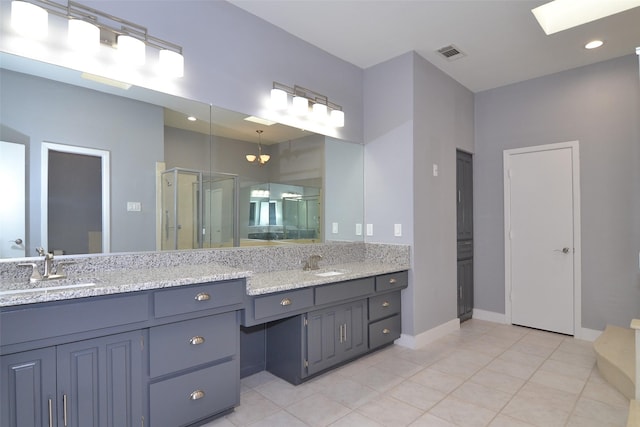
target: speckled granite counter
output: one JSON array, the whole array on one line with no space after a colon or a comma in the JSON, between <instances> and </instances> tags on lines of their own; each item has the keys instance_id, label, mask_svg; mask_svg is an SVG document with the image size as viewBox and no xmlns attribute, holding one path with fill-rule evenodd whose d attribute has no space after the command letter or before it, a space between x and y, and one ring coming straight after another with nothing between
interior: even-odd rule
<instances>
[{"instance_id":1,"label":"speckled granite counter","mask_svg":"<svg viewBox=\"0 0 640 427\"><path fill-rule=\"evenodd\" d=\"M356 262L351 263L331 265L321 269L312 271L290 270L255 274L248 279L247 286L247 295L260 295L294 289L331 283L395 272L408 269L408 266L396 264L388 264L376 262ZM332 275L334 272L339 274Z\"/></svg>"},{"instance_id":2,"label":"speckled granite counter","mask_svg":"<svg viewBox=\"0 0 640 427\"><path fill-rule=\"evenodd\" d=\"M16 268L16 263L28 261L24 259L0 263L0 307L96 296L155 289L215 281L247 278L247 295L258 295L394 272L409 269L409 247L401 245L351 243L334 244L302 245L286 248L242 248L222 250L203 250L110 255L94 257L62 257L63 261L75 262L67 268L69 278L29 284L27 268ZM311 254L320 254L324 258L320 263L321 270L302 271L300 262ZM341 272L339 275L319 276L318 273Z\"/></svg>"}]
</instances>

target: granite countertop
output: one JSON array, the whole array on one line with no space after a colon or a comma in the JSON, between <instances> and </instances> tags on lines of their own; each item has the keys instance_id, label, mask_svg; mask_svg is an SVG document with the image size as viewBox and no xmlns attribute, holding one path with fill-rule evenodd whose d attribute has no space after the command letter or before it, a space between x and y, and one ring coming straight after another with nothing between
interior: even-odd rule
<instances>
[{"instance_id":1,"label":"granite countertop","mask_svg":"<svg viewBox=\"0 0 640 427\"><path fill-rule=\"evenodd\" d=\"M289 270L255 274L250 277L247 282L247 294L251 296L260 295L289 290L338 282L406 270L410 267L394 264L371 262L356 262L326 266L318 270L305 271L301 270Z\"/></svg>"},{"instance_id":2,"label":"granite countertop","mask_svg":"<svg viewBox=\"0 0 640 427\"><path fill-rule=\"evenodd\" d=\"M38 303L156 289L232 279L247 278L247 295L254 296L354 279L381 274L407 270L409 266L376 262L355 262L343 264L331 265L313 271L290 270L262 273L256 273L240 268L236 268L213 263L148 269L135 269L98 273L85 277L73 277L36 283L0 283L0 307Z\"/></svg>"}]
</instances>

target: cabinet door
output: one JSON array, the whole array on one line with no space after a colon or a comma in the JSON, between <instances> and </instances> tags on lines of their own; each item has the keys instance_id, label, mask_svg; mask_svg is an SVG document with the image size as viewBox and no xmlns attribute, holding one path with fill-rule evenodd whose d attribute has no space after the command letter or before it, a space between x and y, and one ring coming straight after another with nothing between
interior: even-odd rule
<instances>
[{"instance_id":1,"label":"cabinet door","mask_svg":"<svg viewBox=\"0 0 640 427\"><path fill-rule=\"evenodd\" d=\"M363 300L344 306L343 312L343 320L344 324L343 328L342 347L342 361L354 357L367 351L368 347L367 332L367 300Z\"/></svg>"},{"instance_id":2,"label":"cabinet door","mask_svg":"<svg viewBox=\"0 0 640 427\"><path fill-rule=\"evenodd\" d=\"M307 374L312 375L340 362L340 356L338 347L339 341L337 337L342 327L342 313L339 307L336 307L309 313L307 319Z\"/></svg>"},{"instance_id":3,"label":"cabinet door","mask_svg":"<svg viewBox=\"0 0 640 427\"><path fill-rule=\"evenodd\" d=\"M117 427L140 426L142 416L142 332L131 332L63 345L57 348L58 382L58 398L61 403L61 410L58 417L59 425L72 427L93 426Z\"/></svg>"},{"instance_id":4,"label":"cabinet door","mask_svg":"<svg viewBox=\"0 0 640 427\"><path fill-rule=\"evenodd\" d=\"M458 296L458 317L462 320L466 320L472 317L473 303L473 259L459 260L457 266Z\"/></svg>"},{"instance_id":5,"label":"cabinet door","mask_svg":"<svg viewBox=\"0 0 640 427\"><path fill-rule=\"evenodd\" d=\"M41 349L8 355L1 358L0 395L0 425L10 427L40 427L55 425L56 409L56 357L54 347Z\"/></svg>"},{"instance_id":6,"label":"cabinet door","mask_svg":"<svg viewBox=\"0 0 640 427\"><path fill-rule=\"evenodd\" d=\"M457 151L457 166L456 170L457 174L456 184L457 190L457 240L469 240L473 238L473 187L472 156L468 153Z\"/></svg>"},{"instance_id":7,"label":"cabinet door","mask_svg":"<svg viewBox=\"0 0 640 427\"><path fill-rule=\"evenodd\" d=\"M367 330L367 300L359 301L309 313L307 320L307 374L314 374L367 351L368 347Z\"/></svg>"}]
</instances>

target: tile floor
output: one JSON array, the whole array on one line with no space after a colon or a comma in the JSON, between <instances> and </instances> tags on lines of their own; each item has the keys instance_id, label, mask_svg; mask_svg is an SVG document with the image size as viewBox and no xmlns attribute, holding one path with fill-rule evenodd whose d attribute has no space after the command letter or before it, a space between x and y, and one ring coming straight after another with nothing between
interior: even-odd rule
<instances>
[{"instance_id":1,"label":"tile floor","mask_svg":"<svg viewBox=\"0 0 640 427\"><path fill-rule=\"evenodd\" d=\"M383 426L465 426L517 427L522 426L625 427L629 401L602 379L595 365L595 357L591 343L552 333L470 319L462 324L460 329L421 349L413 350L393 345L295 387L264 371L241 380L241 405L232 413L205 426L210 427L259 426L287 427L308 426L356 427Z\"/></svg>"}]
</instances>

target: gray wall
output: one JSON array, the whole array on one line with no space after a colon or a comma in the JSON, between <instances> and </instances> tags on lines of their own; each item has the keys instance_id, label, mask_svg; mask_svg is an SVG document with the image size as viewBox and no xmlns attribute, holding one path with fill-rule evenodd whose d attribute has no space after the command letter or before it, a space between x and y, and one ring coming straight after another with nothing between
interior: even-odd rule
<instances>
[{"instance_id":1,"label":"gray wall","mask_svg":"<svg viewBox=\"0 0 640 427\"><path fill-rule=\"evenodd\" d=\"M365 75L365 222L374 224L374 236L365 238L369 242L398 243L413 243L412 264L409 287L403 294L403 333L415 336L456 318L456 271L455 159L456 147L473 152L473 94L415 53L409 53L367 69ZM396 222L403 225L403 237L393 237L393 226ZM439 175L435 178L431 172L433 163L439 166Z\"/></svg>"},{"instance_id":2,"label":"gray wall","mask_svg":"<svg viewBox=\"0 0 640 427\"><path fill-rule=\"evenodd\" d=\"M111 252L155 250L155 193L148 190L155 188L155 163L163 160L163 113L161 108L147 104L33 77L4 70L0 75L2 83L2 94L0 108L2 112L3 136L13 137L23 134L27 144L27 152L30 173L29 192L29 240L33 247L39 246L41 217L39 208L40 188L41 142L49 142L107 150L111 152ZM141 202L142 212L126 212L127 201ZM98 116L91 113L97 110L109 112ZM34 256L31 251L26 255Z\"/></svg>"},{"instance_id":3,"label":"gray wall","mask_svg":"<svg viewBox=\"0 0 640 427\"><path fill-rule=\"evenodd\" d=\"M504 265L502 151L507 149L578 140L580 146L582 269L582 327L601 331L607 323L628 326L630 319L640 315L640 282L638 253L640 249L640 95L637 57L631 55L624 57L476 94L475 119L476 154L474 158L475 272L475 308L504 314Z\"/></svg>"}]
</instances>

